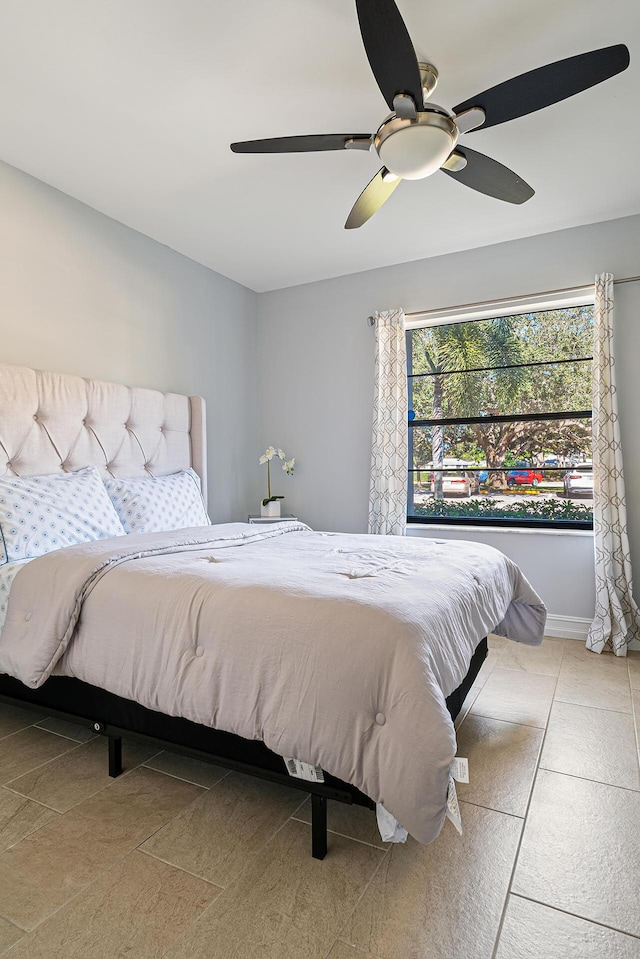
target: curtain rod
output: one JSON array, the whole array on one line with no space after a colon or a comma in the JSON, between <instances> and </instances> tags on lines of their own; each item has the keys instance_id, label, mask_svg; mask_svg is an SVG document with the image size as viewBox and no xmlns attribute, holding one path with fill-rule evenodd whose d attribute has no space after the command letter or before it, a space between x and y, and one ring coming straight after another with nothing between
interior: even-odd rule
<instances>
[{"instance_id":1,"label":"curtain rod","mask_svg":"<svg viewBox=\"0 0 640 959\"><path fill-rule=\"evenodd\" d=\"M436 308L425 311L415 311L405 314L406 318L410 318L440 312L445 309L449 309L453 312L480 307L489 307L496 301L488 300L456 305L456 306ZM530 298L554 295L555 294L569 294L576 293L585 289L584 285L567 288L563 288L511 297L499 300L500 304L506 304L512 301L517 301ZM623 278L613 280L614 285L640 281L640 275ZM375 318L370 315L367 319L368 325L372 327L375 323Z\"/></svg>"}]
</instances>

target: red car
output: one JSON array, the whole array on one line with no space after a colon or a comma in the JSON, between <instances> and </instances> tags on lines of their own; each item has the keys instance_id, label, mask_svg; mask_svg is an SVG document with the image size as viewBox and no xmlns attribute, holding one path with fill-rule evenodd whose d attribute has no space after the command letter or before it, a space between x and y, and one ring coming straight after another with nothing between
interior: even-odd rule
<instances>
[{"instance_id":1,"label":"red car","mask_svg":"<svg viewBox=\"0 0 640 959\"><path fill-rule=\"evenodd\" d=\"M544 477L540 471L528 468L518 469L509 471L507 475L507 486L512 487L516 485L524 485L536 487L543 481Z\"/></svg>"}]
</instances>

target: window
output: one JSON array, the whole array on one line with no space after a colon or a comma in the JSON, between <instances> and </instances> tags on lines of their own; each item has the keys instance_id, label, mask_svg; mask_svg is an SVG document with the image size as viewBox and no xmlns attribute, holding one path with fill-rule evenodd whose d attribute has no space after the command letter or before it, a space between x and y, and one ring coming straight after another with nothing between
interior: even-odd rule
<instances>
[{"instance_id":1,"label":"window","mask_svg":"<svg viewBox=\"0 0 640 959\"><path fill-rule=\"evenodd\" d=\"M408 520L412 522L545 528L592 528L593 477L591 459L591 401L593 306L582 297L578 303L518 305L519 312L508 311L461 319L453 314L440 314L434 322L407 331L407 352L409 399L409 445Z\"/></svg>"}]
</instances>

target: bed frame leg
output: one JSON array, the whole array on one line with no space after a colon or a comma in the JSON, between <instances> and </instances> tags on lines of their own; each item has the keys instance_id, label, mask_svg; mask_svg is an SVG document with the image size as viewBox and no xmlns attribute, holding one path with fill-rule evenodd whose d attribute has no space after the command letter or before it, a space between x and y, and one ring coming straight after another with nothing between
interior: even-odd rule
<instances>
[{"instance_id":1,"label":"bed frame leg","mask_svg":"<svg viewBox=\"0 0 640 959\"><path fill-rule=\"evenodd\" d=\"M109 776L113 778L117 777L123 772L122 761L122 737L108 736L109 767Z\"/></svg>"},{"instance_id":2,"label":"bed frame leg","mask_svg":"<svg viewBox=\"0 0 640 959\"><path fill-rule=\"evenodd\" d=\"M312 857L320 860L324 859L327 853L327 801L326 797L315 794L311 794L312 808Z\"/></svg>"}]
</instances>

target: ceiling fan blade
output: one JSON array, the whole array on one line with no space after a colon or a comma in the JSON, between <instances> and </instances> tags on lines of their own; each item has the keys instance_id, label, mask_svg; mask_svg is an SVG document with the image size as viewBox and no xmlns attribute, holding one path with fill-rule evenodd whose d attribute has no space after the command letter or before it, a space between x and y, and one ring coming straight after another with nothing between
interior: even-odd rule
<instances>
[{"instance_id":1,"label":"ceiling fan blade","mask_svg":"<svg viewBox=\"0 0 640 959\"><path fill-rule=\"evenodd\" d=\"M488 156L465 147L457 146L454 152L455 156L460 156L467 162L462 169L455 170L442 168L443 172L471 188L487 195L510 203L519 204L524 203L532 197L535 191L523 180L508 168Z\"/></svg>"},{"instance_id":2,"label":"ceiling fan blade","mask_svg":"<svg viewBox=\"0 0 640 959\"><path fill-rule=\"evenodd\" d=\"M383 167L368 184L360 195L353 207L345 224L345 229L355 229L361 226L375 214L391 195L402 180L391 174ZM389 179L384 179L385 174Z\"/></svg>"},{"instance_id":3,"label":"ceiling fan blade","mask_svg":"<svg viewBox=\"0 0 640 959\"><path fill-rule=\"evenodd\" d=\"M629 64L629 51L625 45L618 44L569 58L538 68L497 85L454 107L454 113L458 114L473 107L480 107L486 114L485 122L476 129L484 129L537 111L581 92L625 70Z\"/></svg>"},{"instance_id":4,"label":"ceiling fan blade","mask_svg":"<svg viewBox=\"0 0 640 959\"><path fill-rule=\"evenodd\" d=\"M355 0L363 43L372 71L380 89L390 109L394 109L393 101L398 93L410 94L419 112L424 108L421 76L415 51L404 22L394 0Z\"/></svg>"},{"instance_id":5,"label":"ceiling fan blade","mask_svg":"<svg viewBox=\"0 0 640 959\"><path fill-rule=\"evenodd\" d=\"M355 146L361 143L366 150L370 146L372 139L370 134L330 134L326 135L313 135L273 138L236 142L230 145L232 152L245 154L264 153L310 152L340 150L349 148L348 144Z\"/></svg>"}]
</instances>

